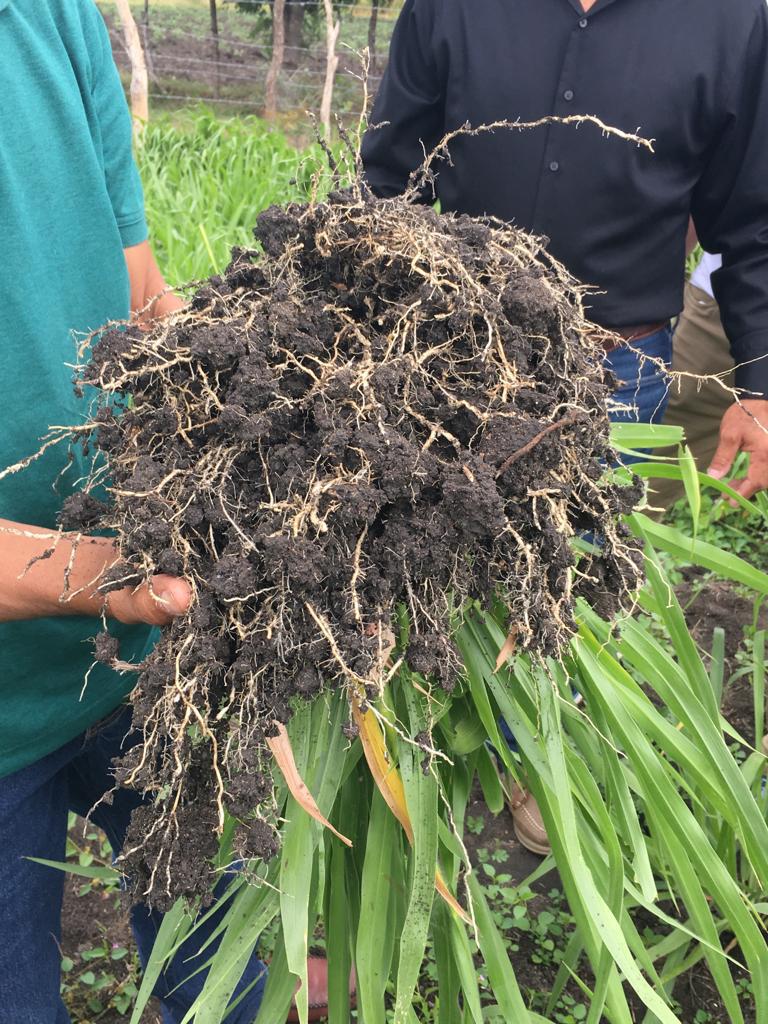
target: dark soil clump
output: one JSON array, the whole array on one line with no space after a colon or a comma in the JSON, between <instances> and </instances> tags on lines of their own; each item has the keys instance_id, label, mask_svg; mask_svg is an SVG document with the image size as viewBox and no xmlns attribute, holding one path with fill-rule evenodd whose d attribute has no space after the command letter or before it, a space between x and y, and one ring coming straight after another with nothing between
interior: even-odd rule
<instances>
[{"instance_id":1,"label":"dark soil clump","mask_svg":"<svg viewBox=\"0 0 768 1024\"><path fill-rule=\"evenodd\" d=\"M311 205L269 209L259 219L255 234L263 252L236 250L227 271L199 288L187 310L148 333L133 326L103 334L80 378L105 396L90 439L110 460L112 504L102 508L87 495L67 505L66 526L116 530L122 557L105 590L166 572L186 575L195 589L192 612L165 630L134 691L135 722L146 742L128 754L117 771L120 783L157 794L152 808L134 823L125 864L138 889L162 905L178 895L203 896L210 881L209 865L226 808L241 821L235 851L251 857L274 853L266 740L290 715L294 700L311 698L323 688L345 686L358 702L378 692L390 658L403 655L434 684L451 688L461 667L451 638L458 610L468 601L504 600L521 648L556 655L571 633L575 596L597 600L602 614L613 613L637 583L639 557L615 524L639 494L601 481L610 456L601 342L583 316L580 289L533 238L502 224L445 216L405 200L376 201L359 187ZM411 622L409 650L394 654L386 636L398 606L406 606ZM599 546L575 568L570 538L583 531L599 538ZM100 657L111 653L106 638L99 638Z\"/></svg>"}]
</instances>

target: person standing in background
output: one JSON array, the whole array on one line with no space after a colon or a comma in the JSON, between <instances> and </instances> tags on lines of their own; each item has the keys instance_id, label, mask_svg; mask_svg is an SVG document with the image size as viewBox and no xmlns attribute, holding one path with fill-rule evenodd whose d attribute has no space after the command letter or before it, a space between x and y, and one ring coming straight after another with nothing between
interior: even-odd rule
<instances>
[{"instance_id":1,"label":"person standing in background","mask_svg":"<svg viewBox=\"0 0 768 1024\"><path fill-rule=\"evenodd\" d=\"M700 473L708 470L719 444L719 432L722 418L732 401L731 390L734 386L734 363L713 288L712 276L722 265L722 257L705 252L685 288L684 305L674 333L672 370L687 375L673 379L664 424L682 427L685 433L685 443L690 447ZM669 479L652 479L649 488L649 503L658 510L667 510L686 493L682 481ZM669 456L675 458L675 449L668 452ZM714 374L719 380L711 379Z\"/></svg>"}]
</instances>

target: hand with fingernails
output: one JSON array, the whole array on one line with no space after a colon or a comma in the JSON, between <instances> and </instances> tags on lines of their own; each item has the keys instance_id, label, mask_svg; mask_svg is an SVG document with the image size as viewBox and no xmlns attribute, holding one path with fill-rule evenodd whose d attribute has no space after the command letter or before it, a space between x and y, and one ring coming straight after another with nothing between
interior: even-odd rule
<instances>
[{"instance_id":1,"label":"hand with fingernails","mask_svg":"<svg viewBox=\"0 0 768 1024\"><path fill-rule=\"evenodd\" d=\"M723 418L720 430L720 441L707 473L718 481L724 479L729 473L737 456L743 452L751 455L747 475L742 479L728 481L731 487L744 498L749 499L763 489L768 489L768 400L748 399L735 404L728 409ZM737 503L731 498L730 504L736 508Z\"/></svg>"}]
</instances>

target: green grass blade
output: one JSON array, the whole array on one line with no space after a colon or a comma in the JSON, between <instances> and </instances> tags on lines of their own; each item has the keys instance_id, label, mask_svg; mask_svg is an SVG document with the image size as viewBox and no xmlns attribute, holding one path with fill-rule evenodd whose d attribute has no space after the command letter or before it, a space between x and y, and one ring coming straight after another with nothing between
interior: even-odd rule
<instances>
[{"instance_id":1,"label":"green grass blade","mask_svg":"<svg viewBox=\"0 0 768 1024\"><path fill-rule=\"evenodd\" d=\"M466 1019L474 1024L482 1024L482 1010L478 988L478 979L471 948L464 924L444 907L441 907L443 921L447 922L454 959L461 986Z\"/></svg>"},{"instance_id":2,"label":"green grass blade","mask_svg":"<svg viewBox=\"0 0 768 1024\"><path fill-rule=\"evenodd\" d=\"M743 902L742 894L674 785L667 766L657 755L632 716L627 716L616 696L622 690L611 685L611 678L619 684L626 671L607 655L597 642L585 636L575 643L576 654L583 669L581 681L587 691L590 703L600 704L636 773L648 817L655 824L654 833L667 850L670 869L679 891L688 893L688 898L703 907L699 894L703 887L729 921L752 972L759 1021L768 1013L768 949L754 919ZM725 1001L732 1004L733 999L731 974L725 970L725 956L707 951L710 967L722 985L721 993ZM697 929L710 943L714 934L703 914L696 924Z\"/></svg>"},{"instance_id":3,"label":"green grass blade","mask_svg":"<svg viewBox=\"0 0 768 1024\"><path fill-rule=\"evenodd\" d=\"M352 958L350 949L345 852L344 846L333 837L326 836L326 852L328 876L325 891L325 910L326 952L328 963L329 1005L329 1024L349 1024L350 1008L349 981Z\"/></svg>"},{"instance_id":4,"label":"green grass blade","mask_svg":"<svg viewBox=\"0 0 768 1024\"><path fill-rule=\"evenodd\" d=\"M627 518L628 525L637 536L650 542L656 550L664 550L684 563L693 563L746 586L761 595L768 595L768 574L752 567L740 557L699 539L692 544L690 538L674 528L658 524L641 513L635 513Z\"/></svg>"},{"instance_id":5,"label":"green grass blade","mask_svg":"<svg viewBox=\"0 0 768 1024\"><path fill-rule=\"evenodd\" d=\"M721 627L715 627L713 631L710 668L709 675L710 681L718 708L722 705L722 701L725 673L725 630Z\"/></svg>"},{"instance_id":6,"label":"green grass blade","mask_svg":"<svg viewBox=\"0 0 768 1024\"><path fill-rule=\"evenodd\" d=\"M183 901L179 900L164 916L157 935L150 958L145 970L140 988L133 1009L130 1024L140 1024L142 1015L147 1005L167 959L168 953L177 941L181 933L188 931L192 921L186 912Z\"/></svg>"},{"instance_id":7,"label":"green grass blade","mask_svg":"<svg viewBox=\"0 0 768 1024\"><path fill-rule=\"evenodd\" d=\"M445 904L435 905L434 922L432 930L432 944L438 989L439 1013L439 1024L462 1024L462 1013L459 1001L461 989L461 983L454 957L454 951L451 940L451 915Z\"/></svg>"},{"instance_id":8,"label":"green grass blade","mask_svg":"<svg viewBox=\"0 0 768 1024\"><path fill-rule=\"evenodd\" d=\"M600 947L607 945L613 959L642 1000L669 1024L678 1024L675 1017L646 981L633 958L619 923L599 892L585 862L579 841L570 785L562 751L562 737L557 724L554 692L548 699L546 689L541 692L546 697L540 714L547 716L539 726L525 720L511 695L512 687L502 682L503 673L489 673L487 680L501 711L514 733L525 759L530 765L530 784L541 808L571 909L584 931L585 945L595 968L600 958ZM628 1005L619 985L611 985L608 1010L620 1020L630 1021ZM503 633L493 621L486 616L485 624L496 636L496 642L503 643ZM546 755L541 751L535 738L541 729L546 741ZM517 683L521 682L519 665L516 670Z\"/></svg>"},{"instance_id":9,"label":"green grass blade","mask_svg":"<svg viewBox=\"0 0 768 1024\"><path fill-rule=\"evenodd\" d=\"M431 772L424 774L421 764L423 753L413 743L400 740L398 744L399 762L408 810L414 833L413 850L413 862L408 907L399 946L400 951L396 984L394 1024L405 1024L412 1012L412 1000L424 955L435 892L435 871L437 860L437 781ZM406 673L402 671L401 676L405 698L408 704L411 734L416 735L423 731L427 721L417 702L416 691L411 687Z\"/></svg>"},{"instance_id":10,"label":"green grass blade","mask_svg":"<svg viewBox=\"0 0 768 1024\"><path fill-rule=\"evenodd\" d=\"M695 460L690 449L687 445L679 449L679 462L686 495L690 507L693 529L693 538L695 542L698 533L701 510L701 494L699 478Z\"/></svg>"},{"instance_id":11,"label":"green grass blade","mask_svg":"<svg viewBox=\"0 0 768 1024\"><path fill-rule=\"evenodd\" d=\"M286 812L288 821L284 830L281 857L280 886L280 903L283 937L288 968L302 982L297 998L301 1024L308 1024L308 986L307 977L308 931L312 869L315 858L316 842L313 834L314 824L292 797L289 797Z\"/></svg>"},{"instance_id":12,"label":"green grass blade","mask_svg":"<svg viewBox=\"0 0 768 1024\"><path fill-rule=\"evenodd\" d=\"M241 929L229 929L210 965L201 994L184 1017L182 1024L220 1024L226 1018L227 1010L248 993L244 993L232 1004L233 994L252 957L262 932L271 922L278 913L276 894L272 893L273 898L264 900L260 911L252 911L246 918Z\"/></svg>"},{"instance_id":13,"label":"green grass blade","mask_svg":"<svg viewBox=\"0 0 768 1024\"><path fill-rule=\"evenodd\" d=\"M517 1024L525 1024L530 1018L508 955L506 945L494 922L483 891L475 875L471 874L467 881L475 912L479 945L494 996L502 1012L503 1020Z\"/></svg>"},{"instance_id":14,"label":"green grass blade","mask_svg":"<svg viewBox=\"0 0 768 1024\"><path fill-rule=\"evenodd\" d=\"M107 866L83 866L73 862L61 862L28 856L29 861L85 878L108 882L119 882L122 877L121 873L115 868Z\"/></svg>"},{"instance_id":15,"label":"green grass blade","mask_svg":"<svg viewBox=\"0 0 768 1024\"><path fill-rule=\"evenodd\" d=\"M610 430L611 443L614 447L627 449L632 452L647 449L664 448L680 444L683 440L683 429L675 426L634 423L612 423Z\"/></svg>"},{"instance_id":16,"label":"green grass blade","mask_svg":"<svg viewBox=\"0 0 768 1024\"><path fill-rule=\"evenodd\" d=\"M752 502L742 496L724 481L716 480L703 473L698 473L698 488L705 487L718 491L721 495L735 501L746 513L755 514L761 511L756 499ZM631 468L633 473L645 479L652 479L656 478L665 479L683 480L683 472L679 465L655 461L644 463L634 463Z\"/></svg>"},{"instance_id":17,"label":"green grass blade","mask_svg":"<svg viewBox=\"0 0 768 1024\"><path fill-rule=\"evenodd\" d=\"M766 669L765 661L766 639L766 633L763 629L755 634L753 645L753 694L754 700L755 734L754 746L760 751L765 729L765 691Z\"/></svg>"},{"instance_id":18,"label":"green grass blade","mask_svg":"<svg viewBox=\"0 0 768 1024\"><path fill-rule=\"evenodd\" d=\"M384 997L391 965L395 939L392 902L392 863L395 857L402 855L399 840L399 825L377 789L373 796L362 878L360 904L360 920L366 923L358 931L355 962L357 970L359 1006L366 1024L386 1024Z\"/></svg>"},{"instance_id":19,"label":"green grass blade","mask_svg":"<svg viewBox=\"0 0 768 1024\"><path fill-rule=\"evenodd\" d=\"M277 937L274 954L269 965L269 973L262 1003L255 1024L277 1024L286 1020L293 996L296 982L296 978L289 970L287 960L283 933L281 928Z\"/></svg>"},{"instance_id":20,"label":"green grass blade","mask_svg":"<svg viewBox=\"0 0 768 1024\"><path fill-rule=\"evenodd\" d=\"M497 815L504 807L504 794L495 764L487 748L483 747L477 751L477 772L486 805L492 814Z\"/></svg>"},{"instance_id":21,"label":"green grass blade","mask_svg":"<svg viewBox=\"0 0 768 1024\"><path fill-rule=\"evenodd\" d=\"M646 559L646 575L655 599L655 611L666 626L681 669L684 673L689 687L695 690L697 698L718 727L720 722L719 706L708 674L691 635L681 608L673 588L663 574L660 564L654 554L650 552Z\"/></svg>"}]
</instances>

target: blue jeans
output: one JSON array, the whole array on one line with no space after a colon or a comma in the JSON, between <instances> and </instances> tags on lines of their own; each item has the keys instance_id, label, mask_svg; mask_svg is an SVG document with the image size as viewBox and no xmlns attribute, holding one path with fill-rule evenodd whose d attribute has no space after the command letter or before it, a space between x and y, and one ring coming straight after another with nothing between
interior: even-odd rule
<instances>
[{"instance_id":1,"label":"blue jeans","mask_svg":"<svg viewBox=\"0 0 768 1024\"><path fill-rule=\"evenodd\" d=\"M659 360L669 368L672 357L672 329L668 327L633 343L632 347L622 346L606 355L603 365L617 378L618 386L613 395L615 401L629 408L611 413L611 421L617 422L661 423L663 419L669 397L667 376L658 364ZM500 718L500 728L511 750L517 753L518 745L507 723ZM626 465L642 460L641 456L622 456L621 462ZM644 361L643 356L656 360L656 362Z\"/></svg>"},{"instance_id":2,"label":"blue jeans","mask_svg":"<svg viewBox=\"0 0 768 1024\"><path fill-rule=\"evenodd\" d=\"M69 1024L70 1019L60 997L60 964L61 912L64 872L31 862L28 857L64 861L68 814L70 810L85 816L112 784L110 762L129 746L130 712L124 708L103 725L26 768L0 780L0 1024ZM223 904L182 946L159 980L154 993L161 999L164 1024L179 1024L201 990L206 972L194 973L210 956L217 942L200 954L198 950L215 928L226 908ZM90 819L106 833L115 855L121 850L131 813L143 800L132 791L118 789L111 804L99 804ZM253 983L253 988L227 1018L228 1024L254 1024L266 981L266 966L254 956L232 999ZM132 908L132 925L142 963L148 961L162 916L141 904Z\"/></svg>"},{"instance_id":3,"label":"blue jeans","mask_svg":"<svg viewBox=\"0 0 768 1024\"><path fill-rule=\"evenodd\" d=\"M662 362L669 368L672 357L672 329L667 327L643 339L631 343L632 347L622 346L607 354L604 361L605 368L613 373L619 384L613 395L615 401L632 408L611 413L612 422L661 423L669 398L669 379L656 362L643 361L643 356Z\"/></svg>"}]
</instances>

